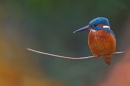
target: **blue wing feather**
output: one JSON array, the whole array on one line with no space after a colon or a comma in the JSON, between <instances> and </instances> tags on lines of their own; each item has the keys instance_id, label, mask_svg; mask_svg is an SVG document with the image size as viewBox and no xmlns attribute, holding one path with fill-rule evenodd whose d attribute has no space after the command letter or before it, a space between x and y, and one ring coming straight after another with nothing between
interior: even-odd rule
<instances>
[{"instance_id":1,"label":"blue wing feather","mask_svg":"<svg viewBox=\"0 0 130 86\"><path fill-rule=\"evenodd\" d=\"M105 28L107 33L111 33L114 37L115 38L116 38L114 33L111 29L107 28Z\"/></svg>"}]
</instances>

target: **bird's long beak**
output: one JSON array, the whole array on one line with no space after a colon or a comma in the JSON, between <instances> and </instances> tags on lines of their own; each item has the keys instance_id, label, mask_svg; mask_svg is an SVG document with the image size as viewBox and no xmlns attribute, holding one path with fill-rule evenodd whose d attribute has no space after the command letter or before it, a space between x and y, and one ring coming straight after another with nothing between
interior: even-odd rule
<instances>
[{"instance_id":1,"label":"bird's long beak","mask_svg":"<svg viewBox=\"0 0 130 86\"><path fill-rule=\"evenodd\" d=\"M73 32L74 33L83 31L91 29L90 28L90 26L88 25L86 26L81 28Z\"/></svg>"}]
</instances>

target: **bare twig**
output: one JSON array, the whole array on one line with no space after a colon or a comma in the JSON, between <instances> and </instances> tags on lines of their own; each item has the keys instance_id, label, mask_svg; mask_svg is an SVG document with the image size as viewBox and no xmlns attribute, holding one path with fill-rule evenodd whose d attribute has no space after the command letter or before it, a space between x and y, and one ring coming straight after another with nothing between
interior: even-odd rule
<instances>
[{"instance_id":1,"label":"bare twig","mask_svg":"<svg viewBox=\"0 0 130 86\"><path fill-rule=\"evenodd\" d=\"M83 57L79 57L77 58L64 56L52 54L44 52L38 51L33 49L27 48L27 50L37 53L46 55L55 57L67 59L74 60L80 60L85 59L94 58L96 56L91 56ZM117 52L111 54L114 55L126 53L125 51L120 51L122 52ZM130 52L129 50L128 52Z\"/></svg>"}]
</instances>

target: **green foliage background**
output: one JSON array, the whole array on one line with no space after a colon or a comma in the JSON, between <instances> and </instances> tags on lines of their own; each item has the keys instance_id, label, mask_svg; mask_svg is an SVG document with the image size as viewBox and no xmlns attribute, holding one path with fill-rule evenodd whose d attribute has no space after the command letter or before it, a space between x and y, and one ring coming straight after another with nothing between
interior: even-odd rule
<instances>
[{"instance_id":1,"label":"green foliage background","mask_svg":"<svg viewBox=\"0 0 130 86\"><path fill-rule=\"evenodd\" d=\"M120 37L124 29L122 28L126 20L129 15L130 7L130 1L128 0L3 0L1 1L0 2L0 8L1 6L0 13L0 21L2 26L4 27L8 27L9 28L4 31L8 32L7 35L10 39L12 41L13 41L17 42L19 46L23 46L24 48L28 47L42 51L48 52L61 55L79 57L85 56L92 55L87 44L87 37L88 31L83 32L81 33L73 34L73 31L88 24L88 22L92 19L96 17L103 16L108 18L110 22L111 26L111 28L115 33L117 40L117 50L121 50L119 43L120 41ZM95 84L100 80L103 75L107 73L107 72L118 59L116 58L113 59L112 65L109 66L105 64L101 58L97 59L92 59L76 61L70 61L65 59L61 59L42 55L30 52L33 56L29 57L31 61L32 61L45 72L48 77L59 81L67 83L70 86L91 86ZM125 46L124 49L126 48Z\"/></svg>"}]
</instances>

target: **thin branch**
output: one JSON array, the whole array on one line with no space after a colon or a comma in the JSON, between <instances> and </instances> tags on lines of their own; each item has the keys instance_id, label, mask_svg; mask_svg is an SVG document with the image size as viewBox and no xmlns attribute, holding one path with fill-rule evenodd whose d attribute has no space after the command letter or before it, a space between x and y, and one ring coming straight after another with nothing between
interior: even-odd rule
<instances>
[{"instance_id":1,"label":"thin branch","mask_svg":"<svg viewBox=\"0 0 130 86\"><path fill-rule=\"evenodd\" d=\"M46 55L55 57L67 59L74 60L80 60L85 59L94 58L95 56L80 57L76 58L74 57L70 57L58 55L53 54L39 51L29 48L27 48L27 50L37 53ZM117 52L111 54L114 55L126 53L125 51L120 51L122 52ZM128 52L130 52L129 50Z\"/></svg>"}]
</instances>

